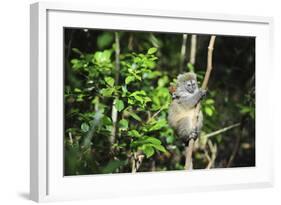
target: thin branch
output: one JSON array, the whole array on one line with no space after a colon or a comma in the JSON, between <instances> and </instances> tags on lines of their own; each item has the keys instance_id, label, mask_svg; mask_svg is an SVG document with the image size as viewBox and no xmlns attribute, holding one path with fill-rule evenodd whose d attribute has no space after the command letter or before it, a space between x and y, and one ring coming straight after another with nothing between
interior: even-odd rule
<instances>
[{"instance_id":1,"label":"thin branch","mask_svg":"<svg viewBox=\"0 0 281 205\"><path fill-rule=\"evenodd\" d=\"M182 46L181 47L180 63L180 73L183 72L184 68L184 65L186 53L186 48L187 38L187 34L183 34Z\"/></svg>"},{"instance_id":2,"label":"thin branch","mask_svg":"<svg viewBox=\"0 0 281 205\"><path fill-rule=\"evenodd\" d=\"M231 167L231 166L233 162L233 160L234 160L239 148L241 136L239 133L236 138L235 144L231 155L229 160L227 164L227 167Z\"/></svg>"},{"instance_id":3,"label":"thin branch","mask_svg":"<svg viewBox=\"0 0 281 205\"><path fill-rule=\"evenodd\" d=\"M223 133L227 131L236 127L239 127L240 125L240 123L236 123L236 124L231 125L227 127L225 127L216 131L209 133L205 135L203 135L203 138L207 138L218 135L219 134Z\"/></svg>"},{"instance_id":4,"label":"thin branch","mask_svg":"<svg viewBox=\"0 0 281 205\"><path fill-rule=\"evenodd\" d=\"M212 69L212 61L214 45L216 36L211 36L211 37L208 48L208 49L207 68L202 86L202 89L206 90ZM194 139L190 139L189 142L188 146L186 148L186 158L185 169L188 170L190 169L192 162L192 155L194 144ZM193 124L196 125L197 123L198 118L200 109L201 108L200 103L198 103L195 110L195 116L193 119Z\"/></svg>"},{"instance_id":5,"label":"thin branch","mask_svg":"<svg viewBox=\"0 0 281 205\"><path fill-rule=\"evenodd\" d=\"M206 169L210 169L214 164L216 158L217 152L217 145L215 144L213 145L211 141L212 140L208 140L208 145L211 153L211 157L207 166Z\"/></svg>"},{"instance_id":6,"label":"thin branch","mask_svg":"<svg viewBox=\"0 0 281 205\"><path fill-rule=\"evenodd\" d=\"M118 85L119 81L120 61L120 49L119 36L118 32L115 32L115 85ZM116 107L115 108L115 103L118 99L118 97L117 96L113 102L112 107L112 115L111 113L112 121L113 125L111 134L110 139L110 143L113 144L114 144L116 136L117 126L116 127L117 123L118 113Z\"/></svg>"},{"instance_id":7,"label":"thin branch","mask_svg":"<svg viewBox=\"0 0 281 205\"><path fill-rule=\"evenodd\" d=\"M157 115L161 113L161 110L162 112L165 108L165 106L162 106L157 112L153 114L153 116L148 119L147 122L148 123L149 122L157 116Z\"/></svg>"},{"instance_id":8,"label":"thin branch","mask_svg":"<svg viewBox=\"0 0 281 205\"><path fill-rule=\"evenodd\" d=\"M207 68L204 79L202 86L202 89L206 89L207 87L208 82L210 77L211 72L213 67L212 66L213 53L215 40L216 36L211 36L211 37L208 48L208 53Z\"/></svg>"}]
</instances>

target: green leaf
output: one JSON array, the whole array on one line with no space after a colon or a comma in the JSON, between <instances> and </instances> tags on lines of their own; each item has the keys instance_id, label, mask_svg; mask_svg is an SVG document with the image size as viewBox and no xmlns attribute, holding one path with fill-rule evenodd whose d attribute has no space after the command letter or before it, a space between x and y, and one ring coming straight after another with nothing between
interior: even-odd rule
<instances>
[{"instance_id":1,"label":"green leaf","mask_svg":"<svg viewBox=\"0 0 281 205\"><path fill-rule=\"evenodd\" d=\"M115 107L119 113L121 111L124 109L124 104L122 100L116 100L115 103Z\"/></svg>"},{"instance_id":2,"label":"green leaf","mask_svg":"<svg viewBox=\"0 0 281 205\"><path fill-rule=\"evenodd\" d=\"M157 144L152 144L153 147L158 150L165 153L166 151L167 153L167 151L164 146Z\"/></svg>"},{"instance_id":3,"label":"green leaf","mask_svg":"<svg viewBox=\"0 0 281 205\"><path fill-rule=\"evenodd\" d=\"M166 139L166 141L168 144L172 144L174 141L174 136L167 136Z\"/></svg>"},{"instance_id":4,"label":"green leaf","mask_svg":"<svg viewBox=\"0 0 281 205\"><path fill-rule=\"evenodd\" d=\"M167 126L167 121L164 119L160 119L162 120L155 121L152 127L149 128L149 131L154 131L162 129L162 128Z\"/></svg>"},{"instance_id":5,"label":"green leaf","mask_svg":"<svg viewBox=\"0 0 281 205\"><path fill-rule=\"evenodd\" d=\"M154 137L149 137L145 139L145 141L150 143L153 144L157 145L161 145L161 141L158 139Z\"/></svg>"},{"instance_id":6,"label":"green leaf","mask_svg":"<svg viewBox=\"0 0 281 205\"><path fill-rule=\"evenodd\" d=\"M131 130L128 132L128 136L137 137L139 137L137 138L141 137L141 134L136 130Z\"/></svg>"},{"instance_id":7,"label":"green leaf","mask_svg":"<svg viewBox=\"0 0 281 205\"><path fill-rule=\"evenodd\" d=\"M164 87L169 81L168 77L166 76L163 77L158 80L158 87Z\"/></svg>"},{"instance_id":8,"label":"green leaf","mask_svg":"<svg viewBox=\"0 0 281 205\"><path fill-rule=\"evenodd\" d=\"M125 83L128 84L131 82L135 81L135 77L133 76L127 76L125 80Z\"/></svg>"},{"instance_id":9,"label":"green leaf","mask_svg":"<svg viewBox=\"0 0 281 205\"><path fill-rule=\"evenodd\" d=\"M210 105L214 104L215 101L212 99L207 99L205 102L205 104Z\"/></svg>"},{"instance_id":10,"label":"green leaf","mask_svg":"<svg viewBox=\"0 0 281 205\"><path fill-rule=\"evenodd\" d=\"M96 52L94 55L94 60L93 58L94 62L92 63L96 63L95 62L100 64L109 63L110 63L110 59L112 51L108 50L106 50L102 52L100 51Z\"/></svg>"},{"instance_id":11,"label":"green leaf","mask_svg":"<svg viewBox=\"0 0 281 205\"><path fill-rule=\"evenodd\" d=\"M148 145L144 145L139 149L143 150L143 151L147 158L148 158L154 155L155 152L152 146Z\"/></svg>"},{"instance_id":12,"label":"green leaf","mask_svg":"<svg viewBox=\"0 0 281 205\"><path fill-rule=\"evenodd\" d=\"M83 92L82 91L82 90L78 88L74 88L74 92L79 93Z\"/></svg>"},{"instance_id":13,"label":"green leaf","mask_svg":"<svg viewBox=\"0 0 281 205\"><path fill-rule=\"evenodd\" d=\"M98 36L97 40L97 44L100 49L103 49L108 46L113 42L113 37L112 33L108 32L104 32L103 34Z\"/></svg>"},{"instance_id":14,"label":"green leaf","mask_svg":"<svg viewBox=\"0 0 281 205\"><path fill-rule=\"evenodd\" d=\"M105 81L109 86L113 87L115 80L111 77L105 77Z\"/></svg>"},{"instance_id":15,"label":"green leaf","mask_svg":"<svg viewBox=\"0 0 281 205\"><path fill-rule=\"evenodd\" d=\"M102 88L100 92L101 94L102 95L105 97L111 97L113 92L116 90L113 88L103 88L103 90Z\"/></svg>"},{"instance_id":16,"label":"green leaf","mask_svg":"<svg viewBox=\"0 0 281 205\"><path fill-rule=\"evenodd\" d=\"M212 116L213 114L213 110L209 107L205 107L205 109L204 109L206 113L208 116Z\"/></svg>"},{"instance_id":17,"label":"green leaf","mask_svg":"<svg viewBox=\"0 0 281 205\"><path fill-rule=\"evenodd\" d=\"M127 86L123 86L121 87L122 89L122 97L125 97L128 92Z\"/></svg>"},{"instance_id":18,"label":"green leaf","mask_svg":"<svg viewBox=\"0 0 281 205\"><path fill-rule=\"evenodd\" d=\"M251 108L249 107L245 107L247 106L243 107L240 111L240 113L245 114L246 113L250 113L251 112Z\"/></svg>"},{"instance_id":19,"label":"green leaf","mask_svg":"<svg viewBox=\"0 0 281 205\"><path fill-rule=\"evenodd\" d=\"M110 117L106 116L104 116L102 120L103 124L106 125L112 125L112 122Z\"/></svg>"},{"instance_id":20,"label":"green leaf","mask_svg":"<svg viewBox=\"0 0 281 205\"><path fill-rule=\"evenodd\" d=\"M155 54L153 53L157 52L157 48L153 47L149 49L147 53L148 54Z\"/></svg>"},{"instance_id":21,"label":"green leaf","mask_svg":"<svg viewBox=\"0 0 281 205\"><path fill-rule=\"evenodd\" d=\"M71 61L72 67L75 71L83 67L83 64L80 60L76 59L72 59Z\"/></svg>"},{"instance_id":22,"label":"green leaf","mask_svg":"<svg viewBox=\"0 0 281 205\"><path fill-rule=\"evenodd\" d=\"M194 72L194 65L190 63L188 63L187 66L190 72Z\"/></svg>"},{"instance_id":23,"label":"green leaf","mask_svg":"<svg viewBox=\"0 0 281 205\"><path fill-rule=\"evenodd\" d=\"M132 112L128 112L130 113L128 114L136 120L140 122L143 120L136 114Z\"/></svg>"},{"instance_id":24,"label":"green leaf","mask_svg":"<svg viewBox=\"0 0 281 205\"><path fill-rule=\"evenodd\" d=\"M76 53L81 55L82 57L83 55L83 54L80 50L76 48L72 48L72 51Z\"/></svg>"},{"instance_id":25,"label":"green leaf","mask_svg":"<svg viewBox=\"0 0 281 205\"><path fill-rule=\"evenodd\" d=\"M88 132L89 130L89 125L86 123L82 123L81 126L81 130L84 132Z\"/></svg>"},{"instance_id":26,"label":"green leaf","mask_svg":"<svg viewBox=\"0 0 281 205\"><path fill-rule=\"evenodd\" d=\"M135 96L140 95L145 96L146 94L144 90L139 90L141 91L136 91L129 95L131 96Z\"/></svg>"},{"instance_id":27,"label":"green leaf","mask_svg":"<svg viewBox=\"0 0 281 205\"><path fill-rule=\"evenodd\" d=\"M123 119L119 121L119 128L127 130L125 129L128 129L128 125L129 125L128 121L124 119Z\"/></svg>"}]
</instances>

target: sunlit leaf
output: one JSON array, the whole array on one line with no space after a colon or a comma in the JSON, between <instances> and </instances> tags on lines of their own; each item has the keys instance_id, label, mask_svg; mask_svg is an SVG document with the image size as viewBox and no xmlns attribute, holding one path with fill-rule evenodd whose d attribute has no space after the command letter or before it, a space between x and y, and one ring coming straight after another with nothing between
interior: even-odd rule
<instances>
[{"instance_id":1,"label":"sunlit leaf","mask_svg":"<svg viewBox=\"0 0 281 205\"><path fill-rule=\"evenodd\" d=\"M155 54L153 53L157 52L157 48L153 47L149 49L147 53L148 54Z\"/></svg>"},{"instance_id":2,"label":"sunlit leaf","mask_svg":"<svg viewBox=\"0 0 281 205\"><path fill-rule=\"evenodd\" d=\"M129 111L129 115L132 117L136 120L141 122L142 120L136 113L130 112Z\"/></svg>"},{"instance_id":3,"label":"sunlit leaf","mask_svg":"<svg viewBox=\"0 0 281 205\"><path fill-rule=\"evenodd\" d=\"M119 121L119 128L124 129L124 130L128 129L128 125L129 125L128 121L124 119L123 119Z\"/></svg>"},{"instance_id":4,"label":"sunlit leaf","mask_svg":"<svg viewBox=\"0 0 281 205\"><path fill-rule=\"evenodd\" d=\"M149 137L145 139L145 141L156 145L160 145L161 143L162 142L158 139L154 137Z\"/></svg>"},{"instance_id":5,"label":"sunlit leaf","mask_svg":"<svg viewBox=\"0 0 281 205\"><path fill-rule=\"evenodd\" d=\"M144 145L139 149L143 150L143 151L147 158L149 158L154 155L155 152L152 146L148 145Z\"/></svg>"},{"instance_id":6,"label":"sunlit leaf","mask_svg":"<svg viewBox=\"0 0 281 205\"><path fill-rule=\"evenodd\" d=\"M124 109L124 102L123 101L118 99L118 100L115 101L115 107L119 113L121 111Z\"/></svg>"},{"instance_id":7,"label":"sunlit leaf","mask_svg":"<svg viewBox=\"0 0 281 205\"><path fill-rule=\"evenodd\" d=\"M125 83L128 84L134 81L135 81L135 77L133 76L127 76L125 80Z\"/></svg>"},{"instance_id":8,"label":"sunlit leaf","mask_svg":"<svg viewBox=\"0 0 281 205\"><path fill-rule=\"evenodd\" d=\"M162 129L162 128L167 126L167 121L163 119L161 120L155 121L153 125L153 127L152 125L149 129L149 131L154 131Z\"/></svg>"},{"instance_id":9,"label":"sunlit leaf","mask_svg":"<svg viewBox=\"0 0 281 205\"><path fill-rule=\"evenodd\" d=\"M111 97L113 93L115 90L114 88L103 88L103 90L102 88L100 92L103 96L107 97Z\"/></svg>"},{"instance_id":10,"label":"sunlit leaf","mask_svg":"<svg viewBox=\"0 0 281 205\"><path fill-rule=\"evenodd\" d=\"M152 144L153 147L158 150L165 153L166 151L167 153L167 151L164 146L163 146L159 144Z\"/></svg>"},{"instance_id":11,"label":"sunlit leaf","mask_svg":"<svg viewBox=\"0 0 281 205\"><path fill-rule=\"evenodd\" d=\"M105 77L105 82L112 87L114 84L115 80L111 77Z\"/></svg>"},{"instance_id":12,"label":"sunlit leaf","mask_svg":"<svg viewBox=\"0 0 281 205\"><path fill-rule=\"evenodd\" d=\"M212 116L213 114L213 110L209 107L205 107L205 109L204 109L206 114L209 116Z\"/></svg>"},{"instance_id":13,"label":"sunlit leaf","mask_svg":"<svg viewBox=\"0 0 281 205\"><path fill-rule=\"evenodd\" d=\"M128 132L128 136L137 137L141 137L141 134L136 130L131 130Z\"/></svg>"},{"instance_id":14,"label":"sunlit leaf","mask_svg":"<svg viewBox=\"0 0 281 205\"><path fill-rule=\"evenodd\" d=\"M204 102L208 105L214 104L215 101L212 99L208 99Z\"/></svg>"}]
</instances>

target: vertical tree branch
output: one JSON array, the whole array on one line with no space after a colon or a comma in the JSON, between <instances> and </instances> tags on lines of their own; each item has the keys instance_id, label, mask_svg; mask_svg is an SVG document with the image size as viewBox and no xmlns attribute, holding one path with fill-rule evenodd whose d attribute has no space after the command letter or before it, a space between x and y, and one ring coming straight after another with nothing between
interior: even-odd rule
<instances>
[{"instance_id":1,"label":"vertical tree branch","mask_svg":"<svg viewBox=\"0 0 281 205\"><path fill-rule=\"evenodd\" d=\"M115 85L118 85L119 81L120 61L120 49L119 36L118 32L115 32ZM112 115L111 113L112 121L113 125L111 134L110 139L110 143L113 144L114 144L116 136L117 126L116 127L117 122L118 114L117 110L115 106L115 102L119 99L118 98L117 96L113 102L112 107Z\"/></svg>"},{"instance_id":2,"label":"vertical tree branch","mask_svg":"<svg viewBox=\"0 0 281 205\"><path fill-rule=\"evenodd\" d=\"M140 152L134 152L133 156L132 157L132 173L136 173L140 167L142 163L144 156L145 155L138 153Z\"/></svg>"},{"instance_id":3,"label":"vertical tree branch","mask_svg":"<svg viewBox=\"0 0 281 205\"><path fill-rule=\"evenodd\" d=\"M193 65L195 64L196 60L196 53L197 39L197 35L192 35L191 38L191 44L190 55L190 59L189 63Z\"/></svg>"},{"instance_id":4,"label":"vertical tree branch","mask_svg":"<svg viewBox=\"0 0 281 205\"><path fill-rule=\"evenodd\" d=\"M180 73L183 72L184 68L184 64L186 53L186 48L187 38L187 34L183 34L182 46L181 47L180 63Z\"/></svg>"},{"instance_id":5,"label":"vertical tree branch","mask_svg":"<svg viewBox=\"0 0 281 205\"><path fill-rule=\"evenodd\" d=\"M216 36L211 36L211 37L208 48L207 67L204 79L201 87L203 88L201 89L206 89L210 76L212 69L212 61L214 45ZM185 153L186 151L185 169L188 170L189 170L192 164L192 155L194 144L194 139L190 139L189 142L188 146L186 148ZM201 107L200 103L198 103L195 109L195 114L193 120L193 124L196 125L197 123L198 118L200 109Z\"/></svg>"}]
</instances>

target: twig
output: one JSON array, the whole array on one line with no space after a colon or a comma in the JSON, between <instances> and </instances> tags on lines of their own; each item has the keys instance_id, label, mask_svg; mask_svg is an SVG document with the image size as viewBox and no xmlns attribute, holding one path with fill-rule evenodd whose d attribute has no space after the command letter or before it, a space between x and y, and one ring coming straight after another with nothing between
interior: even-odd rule
<instances>
[{"instance_id":1,"label":"twig","mask_svg":"<svg viewBox=\"0 0 281 205\"><path fill-rule=\"evenodd\" d=\"M202 86L202 89L206 90L212 69L212 61L214 45L216 36L211 36L211 37L208 48L208 49L207 68ZM188 146L186 148L186 154L185 169L188 170L190 169L192 162L192 153L194 145L194 139L190 139L189 142ZM195 110L195 116L193 119L193 124L196 125L197 123L198 118L200 109L201 108L200 103L198 103Z\"/></svg>"},{"instance_id":2,"label":"twig","mask_svg":"<svg viewBox=\"0 0 281 205\"><path fill-rule=\"evenodd\" d=\"M209 133L205 135L203 135L203 138L207 138L220 134L236 127L240 126L240 123L236 123L236 124L231 125L227 127L225 127L216 131Z\"/></svg>"},{"instance_id":3,"label":"twig","mask_svg":"<svg viewBox=\"0 0 281 205\"><path fill-rule=\"evenodd\" d=\"M157 112L153 114L153 116L148 119L147 122L148 123L149 122L156 117L159 113L165 109L165 108L163 105Z\"/></svg>"},{"instance_id":4,"label":"twig","mask_svg":"<svg viewBox=\"0 0 281 205\"><path fill-rule=\"evenodd\" d=\"M239 133L236 138L235 144L231 155L229 160L227 164L227 167L231 167L231 166L236 155L238 151L240 143L240 139L241 137Z\"/></svg>"},{"instance_id":5,"label":"twig","mask_svg":"<svg viewBox=\"0 0 281 205\"><path fill-rule=\"evenodd\" d=\"M187 35L188 34L183 34L182 46L181 48L180 63L180 74L184 69L184 64L186 52Z\"/></svg>"},{"instance_id":6,"label":"twig","mask_svg":"<svg viewBox=\"0 0 281 205\"><path fill-rule=\"evenodd\" d=\"M207 166L206 169L210 169L213 165L215 161L217 152L217 145L215 144L213 145L211 141L212 140L208 140L208 145L211 153L211 157Z\"/></svg>"},{"instance_id":7,"label":"twig","mask_svg":"<svg viewBox=\"0 0 281 205\"><path fill-rule=\"evenodd\" d=\"M119 36L118 32L115 32L115 85L118 85L119 81L119 77L120 63L120 58L119 60L120 54L120 49ZM110 143L113 144L114 144L116 135L117 125L116 127L117 122L118 114L117 110L115 106L115 102L119 99L118 98L117 96L113 102L112 107L112 115L111 113L112 121L113 125L111 134L110 139Z\"/></svg>"}]
</instances>

